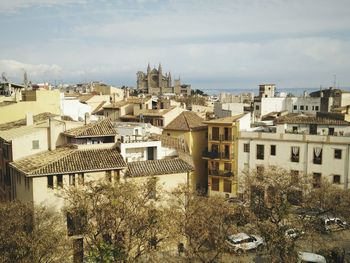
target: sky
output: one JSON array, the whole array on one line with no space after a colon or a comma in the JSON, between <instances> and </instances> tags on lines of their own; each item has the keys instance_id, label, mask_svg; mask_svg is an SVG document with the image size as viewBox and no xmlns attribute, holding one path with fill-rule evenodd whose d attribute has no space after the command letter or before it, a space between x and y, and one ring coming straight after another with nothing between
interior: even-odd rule
<instances>
[{"instance_id":1,"label":"sky","mask_svg":"<svg viewBox=\"0 0 350 263\"><path fill-rule=\"evenodd\" d=\"M350 0L146 0L0 0L1 39L0 44L0 73L5 72L7 78L14 82L23 82L23 75L25 70L31 82L72 83L100 81L117 86L136 86L136 71L146 71L148 62L152 67L162 63L163 71L171 72L174 79L180 77L182 83L191 84L193 88L205 90L210 89L253 89L264 83L275 83L277 88L309 88L330 87L336 81L336 87L350 87Z\"/></svg>"}]
</instances>

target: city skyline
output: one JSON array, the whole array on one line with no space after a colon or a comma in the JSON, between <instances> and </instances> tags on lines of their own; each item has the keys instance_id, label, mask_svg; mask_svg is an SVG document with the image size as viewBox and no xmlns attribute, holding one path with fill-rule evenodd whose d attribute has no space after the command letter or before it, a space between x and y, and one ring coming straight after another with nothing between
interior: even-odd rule
<instances>
[{"instance_id":1,"label":"city skyline","mask_svg":"<svg viewBox=\"0 0 350 263\"><path fill-rule=\"evenodd\" d=\"M59 0L49 0L9 1L5 0L0 3L0 22L2 26L2 40L0 44L0 72L5 72L11 81L21 81L25 69L30 79L35 82L68 83L91 81L101 81L118 86L125 85L136 86L136 71L145 71L148 63L157 67L161 62L165 72L170 71L174 77L181 76L182 82L191 84L194 89L211 89L256 88L259 83L275 83L282 88L316 88L322 86L327 87L333 84L336 73L336 86L349 87L350 77L347 73L350 68L350 19L346 12L350 6L349 1L276 1L272 0L260 1L159 1L155 0L115 1Z\"/></svg>"}]
</instances>

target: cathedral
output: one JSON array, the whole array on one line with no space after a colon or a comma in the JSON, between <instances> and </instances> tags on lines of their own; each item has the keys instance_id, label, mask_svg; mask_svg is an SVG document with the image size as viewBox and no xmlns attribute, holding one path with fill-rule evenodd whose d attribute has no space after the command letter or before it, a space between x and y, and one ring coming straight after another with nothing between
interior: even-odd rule
<instances>
[{"instance_id":1,"label":"cathedral","mask_svg":"<svg viewBox=\"0 0 350 263\"><path fill-rule=\"evenodd\" d=\"M166 93L171 93L187 95L191 95L191 89L190 85L180 85L180 79L175 80L173 86L172 83L171 72L163 74L162 67L160 63L157 70L155 67L152 70L149 63L147 69L147 74L141 71L137 71L137 90L145 94L160 95Z\"/></svg>"}]
</instances>

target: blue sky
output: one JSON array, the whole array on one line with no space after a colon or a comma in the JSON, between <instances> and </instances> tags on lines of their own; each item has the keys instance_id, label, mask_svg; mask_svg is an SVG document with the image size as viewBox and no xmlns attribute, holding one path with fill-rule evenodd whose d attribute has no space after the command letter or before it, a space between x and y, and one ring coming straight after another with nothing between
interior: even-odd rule
<instances>
[{"instance_id":1,"label":"blue sky","mask_svg":"<svg viewBox=\"0 0 350 263\"><path fill-rule=\"evenodd\" d=\"M112 1L68 0L0 0L1 39L0 44L0 73L4 71L10 80L21 81L25 69L32 82L72 83L97 80L116 85L136 85L136 72L140 70L145 71L148 63L157 66L160 61L165 71L171 71L173 77L181 76L182 82L192 84L193 88L206 89L231 89L254 88L263 83L276 83L279 88L327 87L333 84L333 75L337 75L337 86L350 87L350 1L346 0L214 0L116 0Z\"/></svg>"}]
</instances>

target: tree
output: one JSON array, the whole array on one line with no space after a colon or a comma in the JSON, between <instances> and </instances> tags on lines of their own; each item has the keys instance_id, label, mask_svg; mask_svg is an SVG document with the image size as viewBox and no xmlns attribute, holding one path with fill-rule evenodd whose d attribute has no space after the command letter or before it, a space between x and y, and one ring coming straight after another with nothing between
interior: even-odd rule
<instances>
[{"instance_id":1,"label":"tree","mask_svg":"<svg viewBox=\"0 0 350 263\"><path fill-rule=\"evenodd\" d=\"M250 209L252 218L252 225L264 238L266 242L267 252L273 262L295 262L297 254L295 244L295 239L288 237L285 233L291 222L291 214L293 205L302 203L302 193L306 191L308 184L304 177L297 174L293 174L283 169L276 168L263 171L259 170L249 172L245 176L244 186L246 198L250 200Z\"/></svg>"},{"instance_id":2,"label":"tree","mask_svg":"<svg viewBox=\"0 0 350 263\"><path fill-rule=\"evenodd\" d=\"M40 206L35 206L31 203L23 203L15 201L0 204L0 234L0 262L67 262L70 255L70 248L65 229L61 225L62 219L59 214L50 209Z\"/></svg>"},{"instance_id":3,"label":"tree","mask_svg":"<svg viewBox=\"0 0 350 263\"><path fill-rule=\"evenodd\" d=\"M230 205L226 202L224 198L216 197L206 197L190 190L188 186L181 186L173 192L173 198L171 202L171 211L173 211L172 217L174 229L177 233L177 237L184 243L184 257L190 262L194 261L207 262L215 262L220 258L227 248L225 242L228 235L233 233L234 228Z\"/></svg>"},{"instance_id":4,"label":"tree","mask_svg":"<svg viewBox=\"0 0 350 263\"><path fill-rule=\"evenodd\" d=\"M169 226L164 215L166 210L161 203L157 202L161 197L155 195L153 180L146 181L148 182L138 184L128 181L122 183L118 182L113 183L107 182L88 183L84 188L73 188L68 190L66 194L67 206L65 210L74 220L71 221L76 224L74 228L76 234L83 234L86 249L85 253L89 261L94 262L133 262L138 260L142 261L151 255L155 255L162 245L166 246L166 243L169 238L167 234L167 230Z\"/></svg>"}]
</instances>

